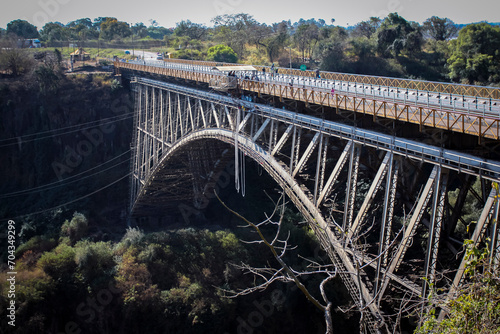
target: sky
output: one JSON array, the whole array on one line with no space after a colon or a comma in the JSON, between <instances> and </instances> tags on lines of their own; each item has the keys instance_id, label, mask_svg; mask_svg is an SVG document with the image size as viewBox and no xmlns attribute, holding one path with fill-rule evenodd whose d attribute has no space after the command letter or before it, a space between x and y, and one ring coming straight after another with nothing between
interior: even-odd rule
<instances>
[{"instance_id":1,"label":"sky","mask_svg":"<svg viewBox=\"0 0 500 334\"><path fill-rule=\"evenodd\" d=\"M500 0L353 0L308 0L304 1L284 0L163 0L8 0L0 0L0 27L4 29L11 20L24 19L41 29L45 23L58 21L64 24L74 20L87 17L93 19L99 17L110 16L131 24L142 22L149 27L151 20L156 20L161 27L175 27L176 23L188 19L193 22L212 26L211 19L218 15L244 13L250 14L259 22L269 24L286 20L297 21L301 18L308 19L323 19L330 24L333 18L336 26L352 26L373 16L383 19L389 12L396 12L407 20L421 23L433 16L450 19L456 23L470 23L482 21L500 22Z\"/></svg>"}]
</instances>

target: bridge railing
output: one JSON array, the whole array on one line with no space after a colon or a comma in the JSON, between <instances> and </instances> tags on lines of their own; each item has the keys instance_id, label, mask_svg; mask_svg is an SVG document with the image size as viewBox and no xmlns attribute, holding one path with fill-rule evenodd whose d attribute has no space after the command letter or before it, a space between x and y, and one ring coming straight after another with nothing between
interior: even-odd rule
<instances>
[{"instance_id":1,"label":"bridge railing","mask_svg":"<svg viewBox=\"0 0 500 334\"><path fill-rule=\"evenodd\" d=\"M333 88L336 92L357 96L407 104L412 102L427 107L433 107L449 111L458 112L475 113L479 112L484 116L500 117L500 100L492 99L453 93L446 93L416 88L405 88L394 86L384 85L374 80L369 83L354 81L360 78L376 78L367 76L347 75L342 75L333 79L282 73L255 73L242 71L239 75L240 80L248 80L254 77L257 81L272 84L302 88L306 88L316 91L329 91ZM194 64L187 61L180 62L148 61L132 61L129 63L164 68L171 68L217 76L225 76L219 71L214 69L212 65L221 65L221 63L198 61Z\"/></svg>"},{"instance_id":2,"label":"bridge railing","mask_svg":"<svg viewBox=\"0 0 500 334\"><path fill-rule=\"evenodd\" d=\"M321 78L331 80L360 83L371 85L379 86L398 87L404 89L435 92L439 93L496 99L500 99L500 88L496 87L492 87L460 84L419 80L404 79L379 76L373 76L334 72L320 71ZM236 64L230 63L205 61L176 59L165 59L164 61L168 63L173 63L213 67L218 66L233 66ZM301 77L316 78L316 71L309 70L304 71L297 69L284 68L278 67L278 74L292 75ZM260 71L264 68L270 73L271 66L252 65Z\"/></svg>"},{"instance_id":3,"label":"bridge railing","mask_svg":"<svg viewBox=\"0 0 500 334\"><path fill-rule=\"evenodd\" d=\"M430 93L415 92L408 94L396 88L367 86L338 81L334 82L325 81L325 79L303 78L292 85L286 83L287 77L283 75L259 75L255 80L250 79L251 72L239 79L240 86L243 90L290 99L327 106L335 109L349 110L366 114L371 114L375 117L388 118L451 131L470 134L481 138L500 139L500 107L496 106L481 104L476 101L463 101L450 100L451 104L444 103L442 98L431 97ZM180 78L200 82L209 83L211 79L224 77L226 75L208 66L198 66L190 64L169 64L164 62L150 61L141 61L137 62L115 62L115 66L118 70L122 68L134 71ZM329 90L330 84L335 90L335 94Z\"/></svg>"}]
</instances>

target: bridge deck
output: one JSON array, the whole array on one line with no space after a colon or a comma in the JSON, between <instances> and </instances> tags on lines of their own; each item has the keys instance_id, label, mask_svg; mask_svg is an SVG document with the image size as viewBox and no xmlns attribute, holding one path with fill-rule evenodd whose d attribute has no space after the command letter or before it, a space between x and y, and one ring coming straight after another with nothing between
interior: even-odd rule
<instances>
[{"instance_id":1,"label":"bridge deck","mask_svg":"<svg viewBox=\"0 0 500 334\"><path fill-rule=\"evenodd\" d=\"M241 89L259 94L271 95L284 99L289 99L334 108L338 110L348 110L371 115L375 118L386 118L436 128L473 135L481 138L500 139L500 100L487 97L480 98L479 94L486 96L497 96L499 90L488 87L468 86L412 81L386 78L383 83L395 86L383 86L380 78L376 77L333 74L326 75L336 79L320 79L283 73L279 74L260 74L252 80L247 78L256 73L247 72L238 80ZM197 64L187 64L157 61L147 62L114 62L117 70L123 69L207 83L211 80L225 75L210 66ZM477 93L477 96L466 96L455 93ZM434 90L421 91L420 86ZM348 80L338 80L338 76ZM357 82L349 81L356 78ZM403 90L400 86L407 86Z\"/></svg>"}]
</instances>

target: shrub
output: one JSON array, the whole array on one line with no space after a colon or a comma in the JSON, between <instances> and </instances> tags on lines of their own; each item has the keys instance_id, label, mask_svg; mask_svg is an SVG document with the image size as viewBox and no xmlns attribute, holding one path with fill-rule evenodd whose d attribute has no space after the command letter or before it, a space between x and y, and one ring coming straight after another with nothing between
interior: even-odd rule
<instances>
[{"instance_id":1,"label":"shrub","mask_svg":"<svg viewBox=\"0 0 500 334\"><path fill-rule=\"evenodd\" d=\"M235 63L239 60L237 55L231 47L225 45L219 44L208 49L207 60L211 60L219 62L222 62Z\"/></svg>"},{"instance_id":2,"label":"shrub","mask_svg":"<svg viewBox=\"0 0 500 334\"><path fill-rule=\"evenodd\" d=\"M81 241L75 245L75 260L79 271L82 275L85 282L92 285L100 283L107 283L114 272L115 264L113 251L110 243L102 242L93 243L88 241Z\"/></svg>"},{"instance_id":3,"label":"shrub","mask_svg":"<svg viewBox=\"0 0 500 334\"><path fill-rule=\"evenodd\" d=\"M82 213L75 212L71 221L66 220L63 224L61 228L61 237L68 237L70 241L71 245L72 245L86 235L88 228L88 222L86 217Z\"/></svg>"},{"instance_id":4,"label":"shrub","mask_svg":"<svg viewBox=\"0 0 500 334\"><path fill-rule=\"evenodd\" d=\"M72 247L65 244L61 244L51 252L47 252L42 255L38 261L38 265L43 271L49 275L54 278L59 278L72 276L76 267L75 256L75 251Z\"/></svg>"}]
</instances>

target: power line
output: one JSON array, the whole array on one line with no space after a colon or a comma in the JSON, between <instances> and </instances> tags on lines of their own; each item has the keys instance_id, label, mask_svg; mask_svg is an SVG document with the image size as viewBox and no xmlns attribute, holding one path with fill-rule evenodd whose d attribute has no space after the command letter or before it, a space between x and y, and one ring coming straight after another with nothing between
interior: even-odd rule
<instances>
[{"instance_id":1,"label":"power line","mask_svg":"<svg viewBox=\"0 0 500 334\"><path fill-rule=\"evenodd\" d=\"M9 219L11 220L25 217L27 216L39 214L55 210L62 207L79 201L89 197L103 190L108 188L117 183L130 176L133 173L129 173L124 176L113 182L93 192L78 198L48 209L46 209L17 216ZM4 219L3 221L8 221L8 219Z\"/></svg>"},{"instance_id":2,"label":"power line","mask_svg":"<svg viewBox=\"0 0 500 334\"><path fill-rule=\"evenodd\" d=\"M125 152L107 161L100 165L91 168L77 174L69 177L63 180L57 181L47 184L32 188L13 192L2 195L0 198L7 197L10 195L14 195L18 193L21 193L28 192L36 190L40 188L48 187L54 185L63 181L67 181L78 177L89 172L113 161L120 158L121 157L130 152L130 149Z\"/></svg>"},{"instance_id":3,"label":"power line","mask_svg":"<svg viewBox=\"0 0 500 334\"><path fill-rule=\"evenodd\" d=\"M89 175L81 177L81 178L58 184L56 184L60 182L55 182L45 185L34 188L5 194L0 196L0 200L2 198L17 197L15 196L25 195L42 191L45 191L53 189L73 183L78 182L102 173L109 170L114 168L126 162L127 162L128 164L129 160L125 160L105 169ZM83 172L87 173L88 171ZM67 181L67 179L63 181Z\"/></svg>"},{"instance_id":4,"label":"power line","mask_svg":"<svg viewBox=\"0 0 500 334\"><path fill-rule=\"evenodd\" d=\"M16 140L19 138L32 136L36 136L42 134L48 133L65 130L86 125L89 125L93 123L98 123L94 125L98 125L99 122L121 117L132 113L127 113L127 114L115 116L98 120L90 121L85 123L77 124L69 126L56 129L53 129L30 134L28 134L21 136L13 137L5 139L0 139L0 142L12 140Z\"/></svg>"},{"instance_id":5,"label":"power line","mask_svg":"<svg viewBox=\"0 0 500 334\"><path fill-rule=\"evenodd\" d=\"M112 120L104 123L99 123L103 121L101 120L95 121L83 124L97 123L92 125L81 127L81 124L69 127L67 128L72 128L77 126L80 128L61 133L53 134L37 138L28 139L26 140L22 140L23 137L28 137L35 136L40 134L52 132L51 130L46 131L38 133L26 135L24 136L14 137L7 139L0 140L0 142L12 140L16 140L16 142L7 144L0 145L0 148L10 146L17 145L20 139L24 143L30 142L53 137L54 136L59 136L88 129L95 127L97 125L106 125L114 123L131 118L134 113L130 113L110 118L102 120ZM53 131L59 131L66 128L61 128Z\"/></svg>"}]
</instances>

